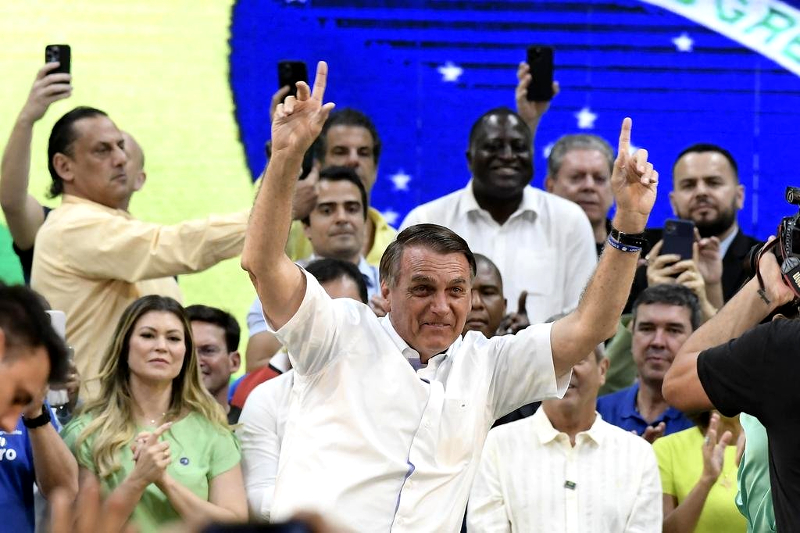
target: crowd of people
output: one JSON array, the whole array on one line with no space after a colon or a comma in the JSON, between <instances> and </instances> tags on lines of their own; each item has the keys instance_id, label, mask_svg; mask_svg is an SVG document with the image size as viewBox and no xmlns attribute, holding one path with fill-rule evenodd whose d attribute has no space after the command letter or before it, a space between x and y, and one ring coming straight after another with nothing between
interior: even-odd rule
<instances>
[{"instance_id":1,"label":"crowd of people","mask_svg":"<svg viewBox=\"0 0 800 533\"><path fill-rule=\"evenodd\" d=\"M599 136L567 133L550 150L544 190L531 186L536 129L551 103L527 101L530 69L523 63L517 73L516 110L500 107L481 113L465 136L470 180L451 194L412 209L396 232L369 202L383 146L371 118L354 108L336 109L324 100L328 65L318 64L313 89L300 81L295 97L282 88L272 99L269 159L252 209L164 226L139 220L127 211L131 196L146 184L144 150L102 110L78 106L54 123L47 146L52 198L61 197L59 208L45 208L28 192L32 130L53 102L71 97L70 74L53 73L56 62L41 67L4 150L0 172L0 202L29 286L0 287L0 503L6 511L2 531L122 531L128 524L145 533L178 523L188 531L202 523L293 522L303 531L590 531L761 532L799 528L796 435L790 354L800 330L785 310L799 296L782 275L776 254L759 254L754 277L745 264L757 240L742 233L736 220L745 198L734 157L721 146L698 142L677 155L671 171L660 171L676 217L693 222L696 233L691 258L662 252L661 229L647 227L660 179L643 148L631 153L632 119L622 121L617 152ZM240 326L228 311L203 305L182 306L177 278L238 255L254 286L246 353L239 354ZM66 313L63 333L51 321L50 309Z\"/></svg>"}]
</instances>

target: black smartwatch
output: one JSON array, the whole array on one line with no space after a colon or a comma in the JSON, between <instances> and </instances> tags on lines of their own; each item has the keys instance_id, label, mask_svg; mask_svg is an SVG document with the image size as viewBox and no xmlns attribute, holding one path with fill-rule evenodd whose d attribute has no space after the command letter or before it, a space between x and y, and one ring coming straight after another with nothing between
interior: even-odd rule
<instances>
[{"instance_id":1,"label":"black smartwatch","mask_svg":"<svg viewBox=\"0 0 800 533\"><path fill-rule=\"evenodd\" d=\"M51 423L51 413L48 407L43 404L42 407L42 413L38 416L34 418L30 419L24 416L22 417L24 426L29 429L34 429L45 425Z\"/></svg>"}]
</instances>

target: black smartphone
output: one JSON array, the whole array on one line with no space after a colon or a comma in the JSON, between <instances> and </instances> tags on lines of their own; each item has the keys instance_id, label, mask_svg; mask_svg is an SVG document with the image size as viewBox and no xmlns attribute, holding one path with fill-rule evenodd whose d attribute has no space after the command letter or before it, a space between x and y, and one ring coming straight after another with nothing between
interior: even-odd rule
<instances>
[{"instance_id":1,"label":"black smartphone","mask_svg":"<svg viewBox=\"0 0 800 533\"><path fill-rule=\"evenodd\" d=\"M667 219L665 222L663 236L663 242L660 255L671 254L680 254L681 260L692 259L693 255L693 244L695 240L694 230L695 226L693 222L689 220L675 219Z\"/></svg>"},{"instance_id":2,"label":"black smartphone","mask_svg":"<svg viewBox=\"0 0 800 533\"><path fill-rule=\"evenodd\" d=\"M527 48L527 62L530 68L530 73L532 77L531 83L528 87L527 96L527 101L550 101L553 97L553 93L552 86L553 82L554 58L554 51L553 47L541 45L533 45Z\"/></svg>"},{"instance_id":3,"label":"black smartphone","mask_svg":"<svg viewBox=\"0 0 800 533\"><path fill-rule=\"evenodd\" d=\"M55 69L49 72L50 74L57 73L64 73L69 74L71 67L71 50L69 45L63 44L52 44L45 47L45 62L60 62L59 66Z\"/></svg>"},{"instance_id":4,"label":"black smartphone","mask_svg":"<svg viewBox=\"0 0 800 533\"><path fill-rule=\"evenodd\" d=\"M296 84L299 80L308 83L308 76L306 64L302 61L288 60L283 60L278 62L278 88L289 86L290 90L287 96L296 96L297 91Z\"/></svg>"}]
</instances>

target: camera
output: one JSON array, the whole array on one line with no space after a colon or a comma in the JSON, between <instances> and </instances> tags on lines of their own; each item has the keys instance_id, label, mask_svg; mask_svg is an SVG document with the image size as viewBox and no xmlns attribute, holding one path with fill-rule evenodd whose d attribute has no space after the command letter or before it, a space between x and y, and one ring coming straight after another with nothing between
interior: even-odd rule
<instances>
[{"instance_id":1,"label":"camera","mask_svg":"<svg viewBox=\"0 0 800 533\"><path fill-rule=\"evenodd\" d=\"M767 244L758 244L751 249L746 258L745 271L750 278L758 277L763 290L758 268L758 264L762 256L767 253L774 254L779 264L784 284L791 289L795 296L793 301L774 312L789 316L797 316L800 312L798 308L800 304L800 211L794 215L785 217L779 223L775 239ZM785 191L785 199L790 204L800 206L800 188L788 186Z\"/></svg>"}]
</instances>

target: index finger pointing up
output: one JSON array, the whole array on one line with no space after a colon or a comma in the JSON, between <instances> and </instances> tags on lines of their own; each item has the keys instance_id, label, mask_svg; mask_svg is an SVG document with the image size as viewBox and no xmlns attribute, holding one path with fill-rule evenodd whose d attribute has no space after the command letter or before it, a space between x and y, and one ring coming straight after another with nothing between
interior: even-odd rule
<instances>
[{"instance_id":1,"label":"index finger pointing up","mask_svg":"<svg viewBox=\"0 0 800 533\"><path fill-rule=\"evenodd\" d=\"M623 153L627 155L630 149L630 145L632 122L631 118L627 117L623 120L621 128L619 139L618 152L618 157L622 155Z\"/></svg>"},{"instance_id":2,"label":"index finger pointing up","mask_svg":"<svg viewBox=\"0 0 800 533\"><path fill-rule=\"evenodd\" d=\"M146 444L150 446L156 443L161 435L170 428L172 424L171 422L167 422L158 427L153 433L149 436Z\"/></svg>"},{"instance_id":3,"label":"index finger pointing up","mask_svg":"<svg viewBox=\"0 0 800 533\"><path fill-rule=\"evenodd\" d=\"M328 69L326 61L318 61L317 68L312 93L312 99L322 102L327 82L327 77Z\"/></svg>"}]
</instances>

